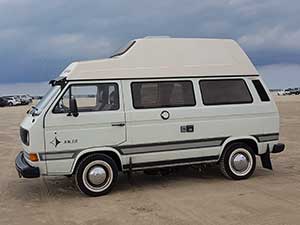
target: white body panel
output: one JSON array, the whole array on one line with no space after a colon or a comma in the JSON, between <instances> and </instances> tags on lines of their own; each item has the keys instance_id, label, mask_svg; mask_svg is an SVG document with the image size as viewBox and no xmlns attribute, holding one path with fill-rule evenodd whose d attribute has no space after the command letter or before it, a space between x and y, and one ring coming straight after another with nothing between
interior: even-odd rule
<instances>
[{"instance_id":1,"label":"white body panel","mask_svg":"<svg viewBox=\"0 0 300 225\"><path fill-rule=\"evenodd\" d=\"M199 79L192 78L197 102L196 106L188 107L148 109L141 109L137 110L133 108L132 99L128 94L126 99L125 97L126 105L127 142L122 145L134 145L167 142L176 142L203 139L208 139L207 145L210 145L209 140L212 139L225 138L227 140L251 139L257 142L253 136L256 134L275 133L279 131L279 126L278 122L279 118L276 106L272 101L262 104L257 95L253 95L253 103L249 104L212 106L204 106L201 101L201 95L198 84ZM151 154L134 154L139 150L145 152L143 149L131 149L124 153L128 154L133 153L132 162L142 162L155 161L154 158L162 160L183 158L191 154L190 157L197 157L221 155L224 146L219 145L217 148L208 148L194 149L187 151L174 151L162 154L161 150L153 153L154 149L150 149ZM180 133L180 126L190 124L194 125L194 132L190 133ZM170 114L169 120L164 120L160 117L160 113L166 109ZM124 93L130 93L130 85L131 81L124 81ZM245 79L251 92L256 93L251 82L251 77ZM259 144L259 153L261 154L265 152L267 148ZM128 163L129 157L126 158Z\"/></svg>"},{"instance_id":2,"label":"white body panel","mask_svg":"<svg viewBox=\"0 0 300 225\"><path fill-rule=\"evenodd\" d=\"M257 71L245 53L235 41L227 39L199 39L195 38L191 39L187 38L153 38L149 39L136 39L130 49L122 55L107 59L95 60L78 62L74 62L65 69L60 76L65 76L70 80L121 79L157 78L166 77L166 78L182 76L182 77L203 76L210 76L250 75L258 75Z\"/></svg>"},{"instance_id":3,"label":"white body panel","mask_svg":"<svg viewBox=\"0 0 300 225\"><path fill-rule=\"evenodd\" d=\"M261 100L251 80L259 80L263 83L254 67L246 55L234 41L230 40L188 39L139 39L128 52L114 58L72 64L65 70L61 76L65 76L67 83L60 92L54 95L39 115L28 115L20 126L29 132L30 145L23 144L23 149L28 153L34 152L39 154L40 161L36 162L27 161L33 166L39 167L42 175L63 175L72 174L80 157L93 152L109 152L115 155L120 161L122 170L169 166L210 162L217 162L227 144L233 141L244 140L249 140L257 144L257 154L262 154L278 142L279 124L279 116L275 103L266 87L267 94L271 100L266 102ZM78 117L68 116L64 113L60 114L53 113L53 109L70 85L77 84L99 84L109 82L118 83L120 109L113 111L80 112ZM179 81L187 80L192 82L196 105L185 107L138 109L133 108L131 82L162 81ZM247 86L253 100L250 104L221 105L207 106L203 102L199 85L199 80L212 79L225 79L243 79ZM193 132L181 132L181 126L193 125ZM170 117L166 121L161 116L162 111L168 111ZM111 126L116 123L124 123L124 126Z\"/></svg>"},{"instance_id":4,"label":"white body panel","mask_svg":"<svg viewBox=\"0 0 300 225\"><path fill-rule=\"evenodd\" d=\"M47 160L47 166L49 171L58 172L63 170L58 169L55 163L50 162L56 158L51 159L51 153L63 152L60 158L72 158L73 153L68 155L68 151L74 152L74 151L90 149L97 147L112 146L117 146L126 141L125 127L111 126L115 123L125 123L125 116L122 99L122 92L120 92L120 96L121 102L119 110L115 111L95 112L81 112L78 117L68 116L65 114L59 114L51 113L57 101L53 104L45 118L45 133L46 151L45 160ZM69 170L71 161L67 161L61 164L68 165ZM120 86L120 81L112 81L117 84ZM62 143L57 144L55 142L57 141ZM71 84L76 84L79 82L74 82ZM58 98L63 95L63 91ZM69 89L67 85L65 89ZM90 82L91 84L96 82Z\"/></svg>"}]
</instances>

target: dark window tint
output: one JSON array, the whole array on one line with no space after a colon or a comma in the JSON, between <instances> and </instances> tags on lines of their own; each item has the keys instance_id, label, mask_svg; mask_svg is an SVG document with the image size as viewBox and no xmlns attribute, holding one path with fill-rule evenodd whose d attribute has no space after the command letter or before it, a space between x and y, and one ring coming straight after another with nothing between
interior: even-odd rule
<instances>
[{"instance_id":1,"label":"dark window tint","mask_svg":"<svg viewBox=\"0 0 300 225\"><path fill-rule=\"evenodd\" d=\"M140 109L143 108L153 108L170 107L193 106L195 105L195 100L194 96L193 85L191 81L163 81L159 82L138 82L132 83L132 88L133 102L134 108Z\"/></svg>"},{"instance_id":2,"label":"dark window tint","mask_svg":"<svg viewBox=\"0 0 300 225\"><path fill-rule=\"evenodd\" d=\"M254 80L252 81L254 85L261 100L261 101L265 102L266 101L270 101L270 99L260 80Z\"/></svg>"},{"instance_id":3,"label":"dark window tint","mask_svg":"<svg viewBox=\"0 0 300 225\"><path fill-rule=\"evenodd\" d=\"M244 80L240 79L224 79L220 80L202 80L199 82L202 95L203 103L205 105L214 105L229 104L233 104L252 103L253 100L248 88Z\"/></svg>"},{"instance_id":4,"label":"dark window tint","mask_svg":"<svg viewBox=\"0 0 300 225\"><path fill-rule=\"evenodd\" d=\"M57 104L54 109L54 113L68 113L70 110L70 96L76 99L78 110L80 112L102 111L119 110L119 95L118 88L117 84L113 83L104 83L102 84L75 85L70 86L63 96Z\"/></svg>"}]
</instances>

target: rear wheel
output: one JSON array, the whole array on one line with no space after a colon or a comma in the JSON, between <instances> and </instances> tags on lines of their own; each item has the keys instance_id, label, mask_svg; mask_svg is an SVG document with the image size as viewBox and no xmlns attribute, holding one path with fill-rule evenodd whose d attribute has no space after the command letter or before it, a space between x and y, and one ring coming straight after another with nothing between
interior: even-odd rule
<instances>
[{"instance_id":1,"label":"rear wheel","mask_svg":"<svg viewBox=\"0 0 300 225\"><path fill-rule=\"evenodd\" d=\"M224 151L225 151L222 155L220 162L220 165L221 171L227 178L236 180L240 180L249 178L253 173L255 169L256 165L256 160L254 152L250 146L244 143L233 143L228 146Z\"/></svg>"},{"instance_id":2,"label":"rear wheel","mask_svg":"<svg viewBox=\"0 0 300 225\"><path fill-rule=\"evenodd\" d=\"M10 102L9 101L8 106L13 106L13 104L14 103Z\"/></svg>"},{"instance_id":3,"label":"rear wheel","mask_svg":"<svg viewBox=\"0 0 300 225\"><path fill-rule=\"evenodd\" d=\"M75 181L78 188L81 192L90 196L99 196L104 195L110 192L117 180L118 176L118 169L116 164L113 159L106 155L96 153L98 154L93 154L86 157L80 162L76 170L75 175Z\"/></svg>"}]
</instances>

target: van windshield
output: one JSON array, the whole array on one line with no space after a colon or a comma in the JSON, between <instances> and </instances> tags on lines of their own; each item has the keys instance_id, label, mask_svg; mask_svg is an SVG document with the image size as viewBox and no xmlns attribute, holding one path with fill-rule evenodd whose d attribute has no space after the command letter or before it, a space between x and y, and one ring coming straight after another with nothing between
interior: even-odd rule
<instances>
[{"instance_id":1,"label":"van windshield","mask_svg":"<svg viewBox=\"0 0 300 225\"><path fill-rule=\"evenodd\" d=\"M60 91L61 87L62 86L57 85L56 86L52 86L42 98L37 104L36 106L32 106L32 111L31 109L30 114L35 115L39 115L44 109L52 98Z\"/></svg>"}]
</instances>

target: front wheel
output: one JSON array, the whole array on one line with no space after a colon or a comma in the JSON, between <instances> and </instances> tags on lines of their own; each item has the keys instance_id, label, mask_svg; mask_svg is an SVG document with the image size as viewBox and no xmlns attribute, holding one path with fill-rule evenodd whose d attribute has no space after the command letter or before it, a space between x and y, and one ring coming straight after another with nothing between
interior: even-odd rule
<instances>
[{"instance_id":1,"label":"front wheel","mask_svg":"<svg viewBox=\"0 0 300 225\"><path fill-rule=\"evenodd\" d=\"M110 192L117 180L118 176L118 169L116 164L113 159L106 155L96 153L98 154L93 154L86 157L80 162L76 169L75 176L75 181L78 188L81 192L88 195L93 197L98 196L104 195Z\"/></svg>"},{"instance_id":2,"label":"front wheel","mask_svg":"<svg viewBox=\"0 0 300 225\"><path fill-rule=\"evenodd\" d=\"M234 143L230 145L223 151L225 151L222 155L220 161L220 165L221 171L227 178L236 180L240 180L249 178L254 172L256 165L256 160L255 155L253 150L249 145L242 143Z\"/></svg>"}]
</instances>

